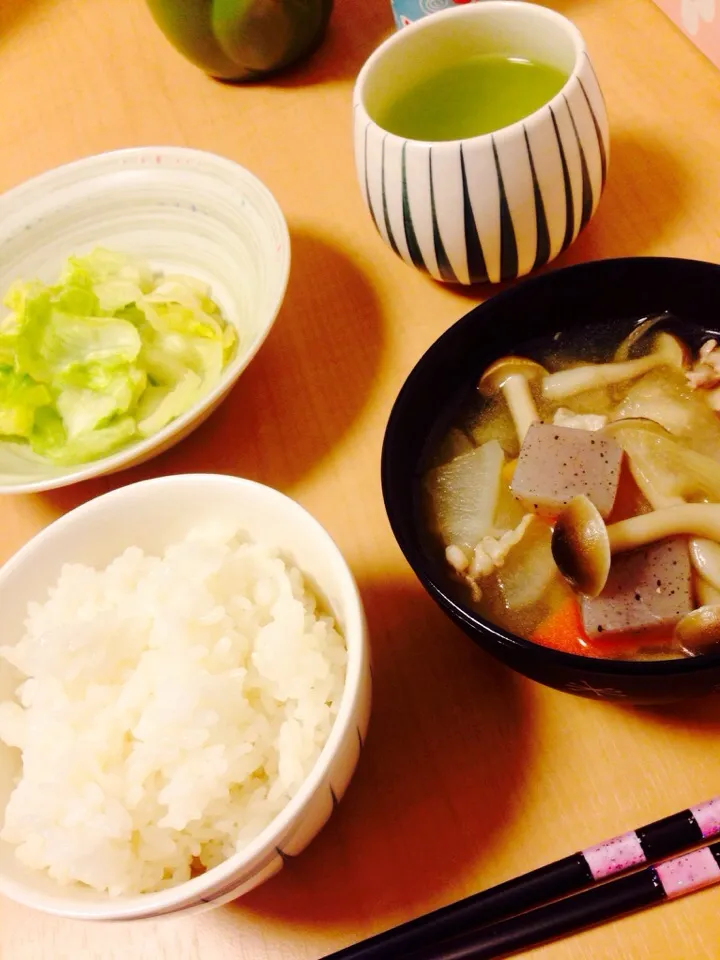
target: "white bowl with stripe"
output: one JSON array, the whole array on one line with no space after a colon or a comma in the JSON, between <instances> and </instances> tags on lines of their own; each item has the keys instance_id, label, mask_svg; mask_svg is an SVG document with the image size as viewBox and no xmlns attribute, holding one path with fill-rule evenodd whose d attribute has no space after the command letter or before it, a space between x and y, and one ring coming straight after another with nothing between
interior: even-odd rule
<instances>
[{"instance_id":1,"label":"white bowl with stripe","mask_svg":"<svg viewBox=\"0 0 720 960\"><path fill-rule=\"evenodd\" d=\"M549 262L572 243L594 214L606 181L609 151L609 131L604 99L581 33L567 18L545 7L516 0L488 0L482 3L459 6L418 21L387 39L367 60L356 81L354 95L354 138L356 167L363 197L381 237L407 263L442 281L466 284L516 279ZM569 77L561 90L546 104L522 120L488 134L462 140L427 142L403 138L383 129L375 119L385 106L425 77L457 61L487 52L520 57L558 68Z\"/></svg>"}]
</instances>

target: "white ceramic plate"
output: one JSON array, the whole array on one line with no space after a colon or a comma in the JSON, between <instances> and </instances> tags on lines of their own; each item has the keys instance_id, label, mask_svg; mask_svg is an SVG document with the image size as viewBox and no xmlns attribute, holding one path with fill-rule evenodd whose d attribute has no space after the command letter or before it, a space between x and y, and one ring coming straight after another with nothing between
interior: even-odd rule
<instances>
[{"instance_id":1,"label":"white ceramic plate","mask_svg":"<svg viewBox=\"0 0 720 960\"><path fill-rule=\"evenodd\" d=\"M86 158L44 173L0 196L0 289L3 294L13 280L35 278L52 283L68 255L86 253L99 245L141 256L160 270L186 273L208 282L227 319L238 328L240 344L236 356L225 370L219 385L192 408L150 438L136 442L107 457L74 468L49 465L20 444L0 443L0 493L31 493L58 487L133 466L171 447L199 425L222 400L265 340L282 302L289 274L290 244L286 221L274 197L257 178L233 161L208 153L177 147L145 147L117 151Z\"/></svg>"}]
</instances>

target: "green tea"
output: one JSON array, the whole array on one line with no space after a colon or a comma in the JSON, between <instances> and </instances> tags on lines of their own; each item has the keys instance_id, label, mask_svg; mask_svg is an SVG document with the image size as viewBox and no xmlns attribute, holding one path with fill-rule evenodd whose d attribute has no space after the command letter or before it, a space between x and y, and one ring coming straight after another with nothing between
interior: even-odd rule
<instances>
[{"instance_id":1,"label":"green tea","mask_svg":"<svg viewBox=\"0 0 720 960\"><path fill-rule=\"evenodd\" d=\"M520 58L485 53L430 73L377 114L375 118L381 127L401 137L427 141L441 141L468 138L492 132L524 118L542 106L561 90L567 79L566 74L554 67Z\"/></svg>"}]
</instances>

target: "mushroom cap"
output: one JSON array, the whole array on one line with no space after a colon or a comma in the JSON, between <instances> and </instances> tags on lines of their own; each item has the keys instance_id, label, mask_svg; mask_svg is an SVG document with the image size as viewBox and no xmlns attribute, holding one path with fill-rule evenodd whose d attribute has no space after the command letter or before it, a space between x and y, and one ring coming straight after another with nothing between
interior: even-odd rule
<instances>
[{"instance_id":1,"label":"mushroom cap","mask_svg":"<svg viewBox=\"0 0 720 960\"><path fill-rule=\"evenodd\" d=\"M483 373L478 383L478 390L483 396L490 397L497 393L510 376L519 375L528 380L534 380L546 376L548 371L537 362L525 357L511 355L500 358L492 363Z\"/></svg>"},{"instance_id":2,"label":"mushroom cap","mask_svg":"<svg viewBox=\"0 0 720 960\"><path fill-rule=\"evenodd\" d=\"M589 597L596 597L601 593L607 581L611 560L610 546L606 526L598 510L586 496L580 495L573 498L557 519L552 536L551 545L554 561L562 574L574 588Z\"/></svg>"},{"instance_id":3,"label":"mushroom cap","mask_svg":"<svg viewBox=\"0 0 720 960\"><path fill-rule=\"evenodd\" d=\"M682 617L675 627L675 637L681 645L691 652L720 642L720 604L714 604L699 607Z\"/></svg>"}]
</instances>

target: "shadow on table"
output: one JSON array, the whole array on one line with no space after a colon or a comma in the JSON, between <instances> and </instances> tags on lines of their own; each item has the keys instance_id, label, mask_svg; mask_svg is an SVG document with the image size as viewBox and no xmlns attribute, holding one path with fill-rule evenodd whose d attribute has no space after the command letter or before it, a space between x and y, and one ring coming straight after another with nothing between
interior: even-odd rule
<instances>
[{"instance_id":1,"label":"shadow on table","mask_svg":"<svg viewBox=\"0 0 720 960\"><path fill-rule=\"evenodd\" d=\"M381 42L394 31L390 0L336 0L325 39L312 55L278 74L258 81L261 85L289 89L311 86L342 80L354 80L364 62Z\"/></svg>"},{"instance_id":2,"label":"shadow on table","mask_svg":"<svg viewBox=\"0 0 720 960\"><path fill-rule=\"evenodd\" d=\"M629 708L638 716L656 723L669 729L688 730L698 734L716 737L720 734L720 691L715 694L692 700L683 701L667 705L641 708Z\"/></svg>"},{"instance_id":3,"label":"shadow on table","mask_svg":"<svg viewBox=\"0 0 720 960\"><path fill-rule=\"evenodd\" d=\"M687 175L683 159L672 153L667 142L648 135L624 130L612 130L610 160L606 187L595 215L586 228L566 251L545 267L533 272L534 276L574 264L604 258L661 254L660 246L665 238L676 233L676 225L685 215L693 201L689 186L693 179ZM509 281L501 284L468 286L452 285L448 288L460 296L479 303L520 281Z\"/></svg>"},{"instance_id":4,"label":"shadow on table","mask_svg":"<svg viewBox=\"0 0 720 960\"><path fill-rule=\"evenodd\" d=\"M490 857L494 844L518 814L532 747L532 688L478 649L451 624L415 582L377 577L361 583L374 648L374 702L369 737L355 777L337 812L311 846L272 881L229 907L238 922L255 914L296 928L321 927L348 942L451 901L460 887L475 888L478 864Z\"/></svg>"},{"instance_id":5,"label":"shadow on table","mask_svg":"<svg viewBox=\"0 0 720 960\"><path fill-rule=\"evenodd\" d=\"M21 27L23 23L39 15L40 8L44 5L44 0L1 0L0 5L0 47L10 41L14 32Z\"/></svg>"},{"instance_id":6,"label":"shadow on table","mask_svg":"<svg viewBox=\"0 0 720 960\"><path fill-rule=\"evenodd\" d=\"M575 242L554 264L559 267L582 261L608 257L653 255L663 253L659 248L665 239L676 234L676 228L694 202L691 189L692 177L688 175L685 160L671 150L671 142L646 134L622 129L612 131L607 185L593 220Z\"/></svg>"},{"instance_id":7,"label":"shadow on table","mask_svg":"<svg viewBox=\"0 0 720 960\"><path fill-rule=\"evenodd\" d=\"M215 472L251 478L286 491L321 463L326 454L340 442L367 403L382 356L384 339L383 322L378 301L365 276L348 254L329 240L300 227L291 230L292 266L286 299L270 336L228 397L203 425L174 448L146 463L110 477L100 478L41 494L53 514L64 512L110 489L150 477L187 472Z\"/></svg>"}]
</instances>

